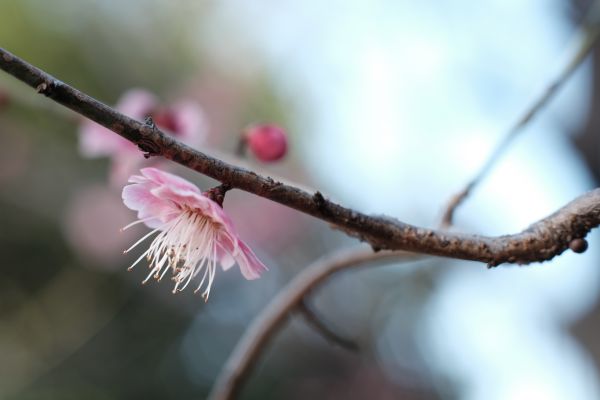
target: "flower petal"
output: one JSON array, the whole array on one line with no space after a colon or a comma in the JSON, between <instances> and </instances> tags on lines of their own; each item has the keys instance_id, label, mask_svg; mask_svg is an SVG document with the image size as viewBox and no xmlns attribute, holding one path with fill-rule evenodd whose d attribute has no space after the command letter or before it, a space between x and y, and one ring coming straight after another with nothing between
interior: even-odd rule
<instances>
[{"instance_id":1,"label":"flower petal","mask_svg":"<svg viewBox=\"0 0 600 400\"><path fill-rule=\"evenodd\" d=\"M176 133L179 138L188 145L195 146L199 145L206 136L207 128L206 119L199 104L194 101L188 100L183 100L176 103L172 106L171 111L175 120L175 123L178 128Z\"/></svg>"},{"instance_id":2,"label":"flower petal","mask_svg":"<svg viewBox=\"0 0 600 400\"><path fill-rule=\"evenodd\" d=\"M182 190L191 191L198 193L201 193L200 189L192 183L176 175L160 170L156 168L149 167L141 169L141 172L144 177L158 185L165 185L174 189L178 189Z\"/></svg>"},{"instance_id":3,"label":"flower petal","mask_svg":"<svg viewBox=\"0 0 600 400\"><path fill-rule=\"evenodd\" d=\"M143 89L135 88L127 91L123 94L116 105L117 110L130 117L139 120L143 120L147 115L151 113L154 108L158 106L158 99L151 93Z\"/></svg>"},{"instance_id":4,"label":"flower petal","mask_svg":"<svg viewBox=\"0 0 600 400\"><path fill-rule=\"evenodd\" d=\"M130 142L100 125L91 121L87 120L83 122L79 132L79 149L81 154L85 157L92 158L106 156L112 156L118 154L131 154L137 151L137 147Z\"/></svg>"},{"instance_id":5,"label":"flower petal","mask_svg":"<svg viewBox=\"0 0 600 400\"><path fill-rule=\"evenodd\" d=\"M239 240L238 244L241 251L238 254L235 258L240 268L242 275L248 280L252 280L260 278L261 273L269 269L258 259L254 253L243 241Z\"/></svg>"},{"instance_id":6,"label":"flower petal","mask_svg":"<svg viewBox=\"0 0 600 400\"><path fill-rule=\"evenodd\" d=\"M235 266L235 260L233 256L221 246L217 246L217 258L223 270L226 271L230 269L234 264Z\"/></svg>"},{"instance_id":7,"label":"flower petal","mask_svg":"<svg viewBox=\"0 0 600 400\"><path fill-rule=\"evenodd\" d=\"M173 218L175 213L178 211L171 202L165 201L153 195L150 190L152 184L147 182L128 185L123 188L122 197L125 205L129 208L138 212L138 219L145 219L152 218L144 223L151 228L159 228L166 222Z\"/></svg>"}]
</instances>

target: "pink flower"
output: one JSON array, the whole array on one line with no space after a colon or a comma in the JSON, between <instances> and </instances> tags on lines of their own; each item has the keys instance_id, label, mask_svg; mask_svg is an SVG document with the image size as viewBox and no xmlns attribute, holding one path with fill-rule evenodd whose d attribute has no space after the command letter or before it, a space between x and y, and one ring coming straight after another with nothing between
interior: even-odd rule
<instances>
[{"instance_id":1,"label":"pink flower","mask_svg":"<svg viewBox=\"0 0 600 400\"><path fill-rule=\"evenodd\" d=\"M143 237L125 252L129 251L154 234L158 233L149 247L130 268L132 268L145 257L149 260L151 270L144 283L152 277L158 280L162 279L170 268L173 272L175 284L173 292L181 291L187 287L191 280L202 272L202 277L195 293L205 286L202 296L207 299L215 276L217 261L225 271L237 262L244 277L249 280L257 279L267 269L251 250L239 237L231 221L219 204L209 198L191 183L175 175L153 168L143 168L140 175L134 175L129 180L132 184L124 187L122 196L125 206L138 212L139 220L122 229L127 228L138 223L144 223L153 230Z\"/></svg>"},{"instance_id":2,"label":"pink flower","mask_svg":"<svg viewBox=\"0 0 600 400\"><path fill-rule=\"evenodd\" d=\"M256 158L264 162L269 162L276 161L284 157L287 152L287 136L283 128L273 124L259 124L257 125L253 125L246 129L244 133L244 136L249 148Z\"/></svg>"},{"instance_id":3,"label":"pink flower","mask_svg":"<svg viewBox=\"0 0 600 400\"><path fill-rule=\"evenodd\" d=\"M202 140L206 131L204 119L200 106L193 101L183 100L168 106L161 106L156 96L144 89L132 89L124 93L116 105L116 109L126 115L139 121L143 121L148 116L152 117L157 126L191 146L198 145ZM91 158L108 156L112 158L113 164L112 178L114 182L124 181L138 166L141 159L141 154L135 145L93 121L85 120L80 129L79 142L81 155Z\"/></svg>"},{"instance_id":4,"label":"pink flower","mask_svg":"<svg viewBox=\"0 0 600 400\"><path fill-rule=\"evenodd\" d=\"M114 235L116 230L131 221L130 211L123 207L119 194L104 185L96 185L81 187L70 199L63 222L63 229L68 242L75 253L85 260L93 260L89 263L85 263L86 267L110 270L117 268L122 257L118 254L125 244L136 240L142 230L131 229L122 235Z\"/></svg>"}]
</instances>

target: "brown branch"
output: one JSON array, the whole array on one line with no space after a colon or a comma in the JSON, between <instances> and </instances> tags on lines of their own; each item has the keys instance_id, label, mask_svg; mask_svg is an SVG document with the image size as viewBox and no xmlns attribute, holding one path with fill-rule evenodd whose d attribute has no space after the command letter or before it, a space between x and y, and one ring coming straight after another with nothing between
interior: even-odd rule
<instances>
[{"instance_id":1,"label":"brown branch","mask_svg":"<svg viewBox=\"0 0 600 400\"><path fill-rule=\"evenodd\" d=\"M268 342L283 325L287 317L295 308L299 307L305 295L312 291L334 273L343 269L354 267L368 263L379 263L396 260L414 258L415 254L400 252L384 252L374 253L370 251L362 250L340 251L319 260L304 269L287 285L277 295L254 320L239 341L220 373L209 397L212 400L226 400L233 399L239 391Z\"/></svg>"},{"instance_id":2,"label":"brown branch","mask_svg":"<svg viewBox=\"0 0 600 400\"><path fill-rule=\"evenodd\" d=\"M359 350L359 347L357 343L349 339L342 337L326 324L322 317L318 315L315 309L309 302L308 298L310 293L306 293L297 305L299 311L310 326L323 336L326 340L334 344L336 344L347 350L355 352ZM376 253L371 253L372 254L378 254Z\"/></svg>"},{"instance_id":3,"label":"brown branch","mask_svg":"<svg viewBox=\"0 0 600 400\"><path fill-rule=\"evenodd\" d=\"M506 262L523 264L550 259L567 249L572 240L584 237L593 228L600 224L600 189L590 192L579 197L551 216L536 223L522 233L498 237L477 236L416 227L385 216L370 216L339 205L325 198L320 192L310 193L296 187L282 183L248 170L227 163L184 145L153 126L133 120L0 48L0 68L34 88L40 93L119 134L134 143L148 156L162 156L233 187L274 201L330 223L350 235L367 242L375 249L403 250L446 257L485 262L491 267Z\"/></svg>"},{"instance_id":4,"label":"brown branch","mask_svg":"<svg viewBox=\"0 0 600 400\"><path fill-rule=\"evenodd\" d=\"M441 227L446 228L452 225L454 212L488 174L513 141L523 130L523 129L555 95L577 68L585 60L600 38L600 29L594 25L585 35L573 57L550 85L546 89L520 117L504 137L472 180L459 192L454 195L449 201L443 213L441 221ZM584 32L584 28L581 28L579 33Z\"/></svg>"}]
</instances>

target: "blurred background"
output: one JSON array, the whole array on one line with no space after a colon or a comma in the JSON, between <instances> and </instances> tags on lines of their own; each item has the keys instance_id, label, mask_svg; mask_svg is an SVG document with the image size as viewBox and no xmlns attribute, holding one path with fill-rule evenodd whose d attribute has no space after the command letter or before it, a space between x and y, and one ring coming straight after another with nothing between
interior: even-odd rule
<instances>
[{"instance_id":1,"label":"blurred background","mask_svg":"<svg viewBox=\"0 0 600 400\"><path fill-rule=\"evenodd\" d=\"M473 176L513 122L566 64L581 37L576 30L593 1L550 0L473 2L461 0L426 2L386 0L304 1L83 1L1 0L0 5L0 46L108 104L118 104L133 87L155 94L158 111L173 110L183 101L196 105L196 147L211 154L233 153L242 129L252 122L271 121L287 128L291 150L282 162L267 165L248 159L253 167L321 190L335 200L369 213L390 215L410 223L435 227L447 200ZM318 221L241 191L231 191L224 202L242 237L271 269L259 281L245 281L237 269L218 275L208 303L188 291L172 296L170 282L139 284L147 276L143 265L128 273L126 269L136 257L121 253L148 230L141 227L118 233L137 217L121 203L122 173L147 164L139 154L126 166L114 157L90 157L81 143L84 121L3 73L0 78L0 399L204 399L219 370L249 323L293 276L321 255L358 243ZM312 301L335 331L360 343L358 355L331 345L295 316L270 345L240 396L244 399L600 399L600 308L598 302L599 233L589 235L590 249L581 256L568 252L550 262L524 267L504 266L490 271L480 264L435 258L343 273L319 289ZM594 53L523 133L455 217L457 230L492 235L516 232L594 186L600 175L598 93L598 54ZM180 174L207 190L216 182L164 162L159 166Z\"/></svg>"}]
</instances>

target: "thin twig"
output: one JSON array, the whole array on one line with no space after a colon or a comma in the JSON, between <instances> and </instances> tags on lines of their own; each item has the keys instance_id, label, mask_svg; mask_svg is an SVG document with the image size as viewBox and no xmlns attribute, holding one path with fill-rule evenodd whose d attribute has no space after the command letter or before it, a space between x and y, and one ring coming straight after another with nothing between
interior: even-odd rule
<instances>
[{"instance_id":1,"label":"thin twig","mask_svg":"<svg viewBox=\"0 0 600 400\"><path fill-rule=\"evenodd\" d=\"M375 249L402 250L446 257L485 262L491 267L505 262L523 264L548 260L568 249L572 240L585 237L590 230L600 224L600 189L582 195L549 217L536 223L526 230L518 234L496 237L488 237L416 227L388 217L367 215L332 202L319 192L309 193L297 187L282 183L248 170L227 163L185 145L151 125L142 123L124 115L76 89L58 80L0 47L0 68L34 88L40 93L119 134L134 143L148 156L162 156L228 185L279 203L330 223L348 234L368 243Z\"/></svg>"},{"instance_id":2,"label":"thin twig","mask_svg":"<svg viewBox=\"0 0 600 400\"><path fill-rule=\"evenodd\" d=\"M299 303L297 307L300 312L308 323L327 340L332 343L338 345L347 350L355 352L359 350L359 346L356 342L341 336L332 329L317 312L309 302L309 293L307 293Z\"/></svg>"},{"instance_id":3,"label":"thin twig","mask_svg":"<svg viewBox=\"0 0 600 400\"><path fill-rule=\"evenodd\" d=\"M552 98L563 84L586 58L593 48L598 40L600 31L596 29L585 35L584 40L579 43L577 52L559 75L523 114L508 132L478 173L462 190L451 198L443 215L441 227L448 228L452 223L454 211L469 195L478 184L482 181L519 133ZM303 314L308 323L327 340L353 352L358 350L358 345L354 342L342 337L329 327L310 305L307 298L311 293L307 293L298 306L299 311ZM587 247L586 242L572 241L570 247L574 252L578 249L580 242L584 252Z\"/></svg>"},{"instance_id":4,"label":"thin twig","mask_svg":"<svg viewBox=\"0 0 600 400\"><path fill-rule=\"evenodd\" d=\"M600 38L600 29L593 27L588 30L572 58L551 84L540 95L519 118L497 146L481 168L471 181L459 192L454 195L448 203L442 216L441 223L442 228L447 228L452 225L453 217L455 211L460 204L472 193L475 188L489 173L492 168L508 148L515 138L522 132L524 128L555 95L558 91L578 67L585 60ZM579 33L584 32L584 28L581 28Z\"/></svg>"},{"instance_id":5,"label":"thin twig","mask_svg":"<svg viewBox=\"0 0 600 400\"><path fill-rule=\"evenodd\" d=\"M220 373L209 397L210 400L229 400L234 398L241 388L266 345L273 336L282 326L289 314L300 305L305 295L313 290L334 273L341 270L369 263L379 263L411 259L416 255L403 252L384 252L374 253L368 249L339 251L317 261L306 268L287 285L277 295L254 320L239 341Z\"/></svg>"}]
</instances>

